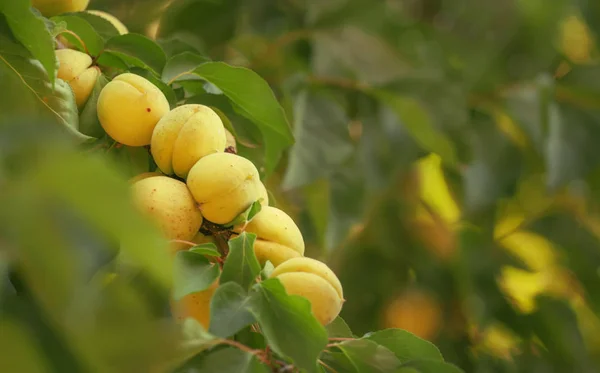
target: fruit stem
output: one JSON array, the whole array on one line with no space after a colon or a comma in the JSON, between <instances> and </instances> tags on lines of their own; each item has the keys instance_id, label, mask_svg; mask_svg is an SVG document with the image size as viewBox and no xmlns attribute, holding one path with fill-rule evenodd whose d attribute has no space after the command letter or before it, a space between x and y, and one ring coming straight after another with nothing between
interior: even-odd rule
<instances>
[{"instance_id":1,"label":"fruit stem","mask_svg":"<svg viewBox=\"0 0 600 373\"><path fill-rule=\"evenodd\" d=\"M189 241L181 240L177 239L173 239L169 242L175 243L179 243L189 245L190 247L197 246L197 244Z\"/></svg>"},{"instance_id":2,"label":"fruit stem","mask_svg":"<svg viewBox=\"0 0 600 373\"><path fill-rule=\"evenodd\" d=\"M321 360L319 358L318 362L329 371L335 373L339 373L336 370L326 364Z\"/></svg>"},{"instance_id":3,"label":"fruit stem","mask_svg":"<svg viewBox=\"0 0 600 373\"><path fill-rule=\"evenodd\" d=\"M329 338L330 341L346 341L355 340L355 338L346 338L336 337L332 337L334 338Z\"/></svg>"},{"instance_id":4,"label":"fruit stem","mask_svg":"<svg viewBox=\"0 0 600 373\"><path fill-rule=\"evenodd\" d=\"M261 350L256 350L236 341L227 339L221 339L217 342L221 344L226 344L237 348L245 352L251 353L252 354L256 356L259 360L265 364L269 365L269 363L265 356L265 351Z\"/></svg>"}]
</instances>

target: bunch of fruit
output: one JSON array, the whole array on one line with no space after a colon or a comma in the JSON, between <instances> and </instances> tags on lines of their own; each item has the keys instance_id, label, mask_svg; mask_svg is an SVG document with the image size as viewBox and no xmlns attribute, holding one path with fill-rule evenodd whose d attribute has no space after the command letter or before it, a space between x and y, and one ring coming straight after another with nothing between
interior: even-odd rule
<instances>
[{"instance_id":1,"label":"bunch of fruit","mask_svg":"<svg viewBox=\"0 0 600 373\"><path fill-rule=\"evenodd\" d=\"M314 316L324 325L333 321L340 311L343 303L343 291L339 280L328 266L314 259L304 257L305 245L301 232L290 216L280 209L269 205L268 193L260 178L259 172L252 162L236 154L235 138L226 129L219 115L210 107L199 104L184 104L172 109L163 92L146 78L132 73L123 73L116 76L102 88L97 101L97 116L104 131L116 142L127 146L148 148L157 166L157 170L139 175L131 179L132 198L137 208L149 217L171 243L170 250L173 254L190 246L181 243L199 243L215 242L215 232L226 241L246 232L256 235L254 250L259 263L264 266L269 260L275 267L270 276L278 278L288 293L303 296L310 301ZM72 49L60 49L55 51L59 63L58 78L67 82L73 90L79 109L86 103L101 72L88 54ZM211 287L203 291L191 294L172 305L175 317L181 319L192 317L208 328L211 296L218 286L218 278ZM261 205L260 211L249 220L238 218L257 202ZM109 15L104 16L112 22L120 22ZM42 13L55 11L44 6ZM43 1L39 0L33 3L39 7ZM67 9L71 11L81 11L85 9Z\"/></svg>"}]
</instances>

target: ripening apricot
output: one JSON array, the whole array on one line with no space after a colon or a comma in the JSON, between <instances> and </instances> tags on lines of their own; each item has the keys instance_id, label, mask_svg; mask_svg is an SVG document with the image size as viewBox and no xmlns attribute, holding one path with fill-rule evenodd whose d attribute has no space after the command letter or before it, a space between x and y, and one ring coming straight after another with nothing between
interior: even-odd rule
<instances>
[{"instance_id":1,"label":"ripening apricot","mask_svg":"<svg viewBox=\"0 0 600 373\"><path fill-rule=\"evenodd\" d=\"M117 30L121 35L126 34L129 32L126 26L117 18L111 14L102 11L96 10L87 10L88 13L98 16L106 20L112 24Z\"/></svg>"},{"instance_id":2,"label":"ripening apricot","mask_svg":"<svg viewBox=\"0 0 600 373\"><path fill-rule=\"evenodd\" d=\"M176 174L184 179L193 165L201 158L207 155L225 150L227 140L224 126L219 116L209 107L198 104L186 104L172 110L164 116L159 121L153 131L151 141L151 153L158 167L166 174Z\"/></svg>"},{"instance_id":3,"label":"ripening apricot","mask_svg":"<svg viewBox=\"0 0 600 373\"><path fill-rule=\"evenodd\" d=\"M409 289L401 294L390 302L385 308L383 317L384 327L389 328L400 328L412 333L424 339L430 340L435 337L442 325L442 313L441 306L437 300L431 295L424 291L416 289Z\"/></svg>"},{"instance_id":4,"label":"ripening apricot","mask_svg":"<svg viewBox=\"0 0 600 373\"><path fill-rule=\"evenodd\" d=\"M191 193L200 206L200 210L205 219L217 224L224 224L229 223L261 197L261 183L258 171L252 162L240 156L230 153L221 152L207 155L196 162L190 170L187 179L187 185Z\"/></svg>"},{"instance_id":5,"label":"ripening apricot","mask_svg":"<svg viewBox=\"0 0 600 373\"><path fill-rule=\"evenodd\" d=\"M192 240L202 225L203 219L201 214L192 196L184 183L178 180L165 176L156 176L142 179L132 184L133 202L140 211L151 218L158 226L166 237L171 240L175 239L188 241ZM175 250L175 246L171 249Z\"/></svg>"},{"instance_id":6,"label":"ripening apricot","mask_svg":"<svg viewBox=\"0 0 600 373\"><path fill-rule=\"evenodd\" d=\"M306 298L311 304L311 309L314 316L322 325L326 325L330 323L337 317L341 310L344 299L342 286L339 280L333 271L325 264L315 259L304 257L296 257L288 260L275 268L269 277L279 279L289 295L298 295Z\"/></svg>"},{"instance_id":7,"label":"ripening apricot","mask_svg":"<svg viewBox=\"0 0 600 373\"><path fill-rule=\"evenodd\" d=\"M117 76L103 88L98 98L97 109L98 118L103 128L109 136L118 142L130 146L142 146L150 144L153 130L160 119L169 112L170 106L164 94L148 80L138 75L130 73L124 73Z\"/></svg>"},{"instance_id":8,"label":"ripening apricot","mask_svg":"<svg viewBox=\"0 0 600 373\"><path fill-rule=\"evenodd\" d=\"M244 226L242 225L234 227L234 232L239 234L243 230L249 233L253 233L257 236L254 246L255 254L262 266L268 259L276 267L282 263L292 258L304 256L305 246L301 232L291 217L281 210L270 206L263 206L260 212L249 222Z\"/></svg>"},{"instance_id":9,"label":"ripening apricot","mask_svg":"<svg viewBox=\"0 0 600 373\"><path fill-rule=\"evenodd\" d=\"M64 13L73 12L77 12L85 10L89 4L89 0L32 0L32 6L38 10L46 17L52 17Z\"/></svg>"},{"instance_id":10,"label":"ripening apricot","mask_svg":"<svg viewBox=\"0 0 600 373\"><path fill-rule=\"evenodd\" d=\"M208 289L187 295L178 301L172 300L171 305L172 314L176 320L181 322L188 318L192 318L196 320L207 329L208 329L210 322L210 304L212 297L219 285L219 279L217 279Z\"/></svg>"},{"instance_id":11,"label":"ripening apricot","mask_svg":"<svg viewBox=\"0 0 600 373\"><path fill-rule=\"evenodd\" d=\"M55 51L59 64L59 68L57 73L57 77L67 82L73 90L78 108L81 108L87 101L95 85L97 80L101 73L99 67L92 66L92 59L88 54L72 49L61 49Z\"/></svg>"}]
</instances>

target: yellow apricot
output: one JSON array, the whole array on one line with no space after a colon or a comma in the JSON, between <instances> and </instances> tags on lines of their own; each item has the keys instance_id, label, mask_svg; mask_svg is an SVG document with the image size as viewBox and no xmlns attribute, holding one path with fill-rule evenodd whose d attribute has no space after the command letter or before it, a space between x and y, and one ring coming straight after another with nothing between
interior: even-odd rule
<instances>
[{"instance_id":1,"label":"yellow apricot","mask_svg":"<svg viewBox=\"0 0 600 373\"><path fill-rule=\"evenodd\" d=\"M442 313L440 304L429 293L416 289L409 289L392 300L384 309L383 313L384 327L389 328L398 328L406 330L424 339L431 340L436 334L442 325Z\"/></svg>"},{"instance_id":2,"label":"yellow apricot","mask_svg":"<svg viewBox=\"0 0 600 373\"><path fill-rule=\"evenodd\" d=\"M171 240L175 239L189 241L194 238L203 222L203 218L193 198L187 188L185 183L175 179L165 176L156 176L142 179L136 182L132 185L133 202L140 211L151 218L161 230L167 239ZM172 250L177 250L173 246Z\"/></svg>"},{"instance_id":3,"label":"yellow apricot","mask_svg":"<svg viewBox=\"0 0 600 373\"><path fill-rule=\"evenodd\" d=\"M299 257L290 259L275 268L269 277L279 279L289 295L298 295L306 298L311 304L311 310L316 319L324 326L332 322L340 312L343 304L343 293L342 286L337 277L326 264L314 259L305 257Z\"/></svg>"},{"instance_id":4,"label":"yellow apricot","mask_svg":"<svg viewBox=\"0 0 600 373\"><path fill-rule=\"evenodd\" d=\"M199 203L202 214L207 220L217 224L226 224L233 220L254 202L259 199L261 183L258 171L252 162L235 154L222 152L210 154L198 160L190 170L187 179L187 185L195 200Z\"/></svg>"},{"instance_id":5,"label":"yellow apricot","mask_svg":"<svg viewBox=\"0 0 600 373\"><path fill-rule=\"evenodd\" d=\"M184 321L187 318L192 318L198 321L206 329L208 329L210 322L210 304L212 297L219 285L218 278L208 289L187 295L178 301L171 300L171 307L172 313L175 319L180 322Z\"/></svg>"},{"instance_id":6,"label":"yellow apricot","mask_svg":"<svg viewBox=\"0 0 600 373\"><path fill-rule=\"evenodd\" d=\"M139 174L129 179L129 183L133 184L134 183L141 180L151 177L160 176L166 176L159 172L145 172L140 174Z\"/></svg>"},{"instance_id":7,"label":"yellow apricot","mask_svg":"<svg viewBox=\"0 0 600 373\"><path fill-rule=\"evenodd\" d=\"M81 108L87 101L95 85L97 80L101 73L99 67L92 66L92 59L88 54L71 49L61 49L55 51L59 64L59 68L57 73L57 77L67 82L73 90L78 108Z\"/></svg>"},{"instance_id":8,"label":"yellow apricot","mask_svg":"<svg viewBox=\"0 0 600 373\"><path fill-rule=\"evenodd\" d=\"M117 76L102 89L98 98L97 109L98 118L103 128L109 136L118 142L130 146L142 146L150 144L153 130L158 122L170 109L169 104L164 94L148 80L138 75L130 73L124 73Z\"/></svg>"},{"instance_id":9,"label":"yellow apricot","mask_svg":"<svg viewBox=\"0 0 600 373\"><path fill-rule=\"evenodd\" d=\"M126 26L117 18L111 14L102 11L96 10L87 10L88 13L98 16L106 20L112 24L117 30L121 35L126 34L129 32Z\"/></svg>"},{"instance_id":10,"label":"yellow apricot","mask_svg":"<svg viewBox=\"0 0 600 373\"><path fill-rule=\"evenodd\" d=\"M151 141L151 152L158 167L166 174L176 174L184 179L193 165L201 158L209 154L224 151L226 143L225 129L219 116L209 107L197 104L186 104L172 110L164 116L159 121L153 131Z\"/></svg>"},{"instance_id":11,"label":"yellow apricot","mask_svg":"<svg viewBox=\"0 0 600 373\"><path fill-rule=\"evenodd\" d=\"M241 225L234 227L233 231L240 234L242 230L249 233L254 233L257 237L254 246L255 255L261 264L265 264L266 260L270 260L274 266L278 266L287 260L296 257L304 256L305 246L301 232L291 217L281 210L270 206L264 206L258 214L249 222L245 226Z\"/></svg>"},{"instance_id":12,"label":"yellow apricot","mask_svg":"<svg viewBox=\"0 0 600 373\"><path fill-rule=\"evenodd\" d=\"M261 201L260 203L262 207L269 206L269 196L266 188L264 184L261 183L260 187L260 191L259 198Z\"/></svg>"},{"instance_id":13,"label":"yellow apricot","mask_svg":"<svg viewBox=\"0 0 600 373\"><path fill-rule=\"evenodd\" d=\"M77 12L85 10L89 4L89 0L32 0L32 6L38 10L46 17L52 17L64 13L73 12Z\"/></svg>"}]
</instances>

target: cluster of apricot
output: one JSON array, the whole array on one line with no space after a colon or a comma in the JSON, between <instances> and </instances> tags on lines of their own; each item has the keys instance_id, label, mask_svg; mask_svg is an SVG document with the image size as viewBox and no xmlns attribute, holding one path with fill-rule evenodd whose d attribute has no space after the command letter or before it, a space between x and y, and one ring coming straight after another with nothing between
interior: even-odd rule
<instances>
[{"instance_id":1,"label":"cluster of apricot","mask_svg":"<svg viewBox=\"0 0 600 373\"><path fill-rule=\"evenodd\" d=\"M199 104L182 104L172 109L163 92L146 78L132 73L122 73L111 80L100 91L97 102L97 117L106 134L116 142L126 146L148 148L157 166L157 170L140 174L131 180L132 197L136 207L149 218L172 244L169 251L173 254L188 247L180 242L204 243L214 241L214 237L202 229L203 225L218 227L229 234L227 240L236 237L244 231L256 235L254 251L259 262L263 266L269 261L275 266L270 276L278 278L288 293L302 296L309 300L313 314L324 325L330 323L340 312L343 301L343 291L339 280L330 268L322 262L304 256L305 245L301 232L290 216L280 209L269 205L269 196L256 167L251 161L236 154L235 138L224 126L222 119L211 107ZM59 64L58 77L67 82L73 90L78 108L85 105L101 72L88 54L72 49L55 50ZM171 305L178 320L192 316L208 328L211 298L219 282L218 278L208 290L192 294ZM241 221L237 218L258 201L262 208L250 221ZM128 32L124 25L112 16L103 14L122 33Z\"/></svg>"}]
</instances>

